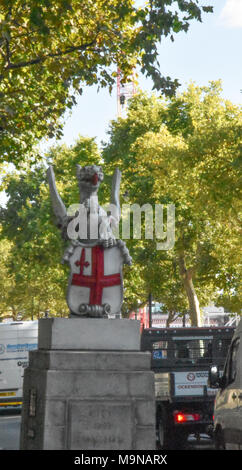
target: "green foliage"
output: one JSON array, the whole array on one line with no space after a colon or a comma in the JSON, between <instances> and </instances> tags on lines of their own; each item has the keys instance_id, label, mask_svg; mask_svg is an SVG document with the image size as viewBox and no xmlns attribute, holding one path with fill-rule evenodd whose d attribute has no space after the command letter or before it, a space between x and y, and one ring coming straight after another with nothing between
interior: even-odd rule
<instances>
[{"instance_id":1,"label":"green foliage","mask_svg":"<svg viewBox=\"0 0 242 470\"><path fill-rule=\"evenodd\" d=\"M76 102L77 93L82 93L83 86L96 84L111 89L115 83L117 66L121 68L125 81L130 76L132 69L136 64L140 65L143 73L152 77L155 88L169 95L173 94L179 81L163 77L157 67L157 44L163 36L170 36L173 41L173 33L188 30L189 22L194 19L201 21L201 12L210 9L198 6L199 1L177 1L177 11L171 8L175 2L168 0L149 0L144 7L137 8L132 0L101 0L81 2L80 0L57 0L53 2L40 0L0 0L0 139L1 159L17 165L31 154L33 145L44 137L62 137L62 117L66 109L71 109Z\"/></svg>"},{"instance_id":2,"label":"green foliage","mask_svg":"<svg viewBox=\"0 0 242 470\"><path fill-rule=\"evenodd\" d=\"M87 165L104 163L105 182L101 187L99 199L101 203L109 201L111 177L113 170L118 166L122 172L121 193L121 203L140 204L176 204L176 237L174 249L167 251L157 251L156 240L134 239L126 240L133 259L133 266L124 269L124 314L146 301L150 292L155 300L163 303L163 311L168 313L192 311L188 299L187 285L192 281L201 306L206 306L209 300L213 300L234 312L239 310L240 275L239 242L239 218L240 204L238 178L241 143L241 108L221 98L219 83L212 83L207 87L197 87L192 83L184 93L170 99L157 98L140 93L132 101L126 118L111 122L109 133L110 139L100 156L94 139L81 137L71 148L63 145L51 149L45 157L45 163L32 166L26 163L21 170L5 176L3 184L9 198L6 207L0 210L1 235L0 248L0 315L11 309L15 313L21 311L26 318L37 317L48 308L51 314L67 315L65 295L69 270L60 264L64 246L54 222L46 177L46 165L54 164L58 189L66 206L79 201L75 164Z\"/></svg>"},{"instance_id":3,"label":"green foliage","mask_svg":"<svg viewBox=\"0 0 242 470\"><path fill-rule=\"evenodd\" d=\"M4 316L11 307L11 305L9 302L9 295L13 287L13 283L12 274L8 272L7 262L10 250L11 244L8 240L0 241L0 242L0 317Z\"/></svg>"},{"instance_id":4,"label":"green foliage","mask_svg":"<svg viewBox=\"0 0 242 470\"><path fill-rule=\"evenodd\" d=\"M152 205L174 203L176 208L176 240L174 249L167 251L156 251L156 241L142 240L137 247L137 240L127 241L136 266L137 276L133 279L131 274L127 273L127 282L130 291L138 291L137 299L144 300L151 291L155 299L163 303L167 311L174 310L181 312L191 308L186 297L187 289L193 290L192 282L202 306L212 299L219 298L222 289L225 297L238 307L239 233L239 208L238 160L241 155L241 108L221 98L221 87L219 82L213 82L207 87L198 87L193 84L189 86L187 91L168 100L161 99L140 94L133 99L126 118L112 122L109 132L110 142L104 146L103 157L109 172L118 164L123 174L121 191L125 196L125 203L142 205L148 203Z\"/></svg>"},{"instance_id":5,"label":"green foliage","mask_svg":"<svg viewBox=\"0 0 242 470\"><path fill-rule=\"evenodd\" d=\"M1 291L0 302L0 314L5 315L10 311L14 316L21 311L23 318L37 318L48 309L51 315L65 316L69 313L65 298L68 275L68 268L60 263L65 245L55 224L55 220L51 206L48 185L46 179L46 165L42 164L34 167L26 165L24 170L12 173L6 176L3 183L8 197L7 206L0 209L1 238L0 245L1 263L0 286ZM71 204L79 202L78 187L75 172L75 162L84 165L100 162L100 157L94 140L80 137L77 143L68 149L65 145L51 149L46 157L46 164L54 164L58 189L67 207Z\"/></svg>"}]
</instances>

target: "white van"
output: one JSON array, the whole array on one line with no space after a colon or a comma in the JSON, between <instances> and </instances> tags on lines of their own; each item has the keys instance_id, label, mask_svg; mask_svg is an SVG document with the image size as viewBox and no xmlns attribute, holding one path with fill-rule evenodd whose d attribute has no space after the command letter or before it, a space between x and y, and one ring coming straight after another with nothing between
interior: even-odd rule
<instances>
[{"instance_id":1,"label":"white van","mask_svg":"<svg viewBox=\"0 0 242 470\"><path fill-rule=\"evenodd\" d=\"M22 390L24 369L28 364L28 359L29 351L38 348L38 321L26 321L24 322L18 322L0 323L0 407L11 406L18 406L22 404Z\"/></svg>"},{"instance_id":2,"label":"white van","mask_svg":"<svg viewBox=\"0 0 242 470\"><path fill-rule=\"evenodd\" d=\"M216 449L242 450L242 318L234 334L228 353L223 373L221 378L217 365L211 366L209 376L209 385L214 388L219 387L220 389L216 396L214 412L214 436Z\"/></svg>"}]
</instances>

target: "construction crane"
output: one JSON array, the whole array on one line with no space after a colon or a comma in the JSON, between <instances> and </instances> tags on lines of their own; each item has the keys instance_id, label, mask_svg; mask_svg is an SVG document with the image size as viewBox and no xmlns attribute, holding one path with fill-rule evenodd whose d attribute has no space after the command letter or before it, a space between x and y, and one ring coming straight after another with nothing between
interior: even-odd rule
<instances>
[{"instance_id":1,"label":"construction crane","mask_svg":"<svg viewBox=\"0 0 242 470\"><path fill-rule=\"evenodd\" d=\"M118 117L125 117L126 115L128 102L130 98L131 98L135 95L136 91L135 80L135 75L133 70L132 75L132 80L128 82L123 84L122 81L122 71L118 67L117 74L117 113Z\"/></svg>"}]
</instances>

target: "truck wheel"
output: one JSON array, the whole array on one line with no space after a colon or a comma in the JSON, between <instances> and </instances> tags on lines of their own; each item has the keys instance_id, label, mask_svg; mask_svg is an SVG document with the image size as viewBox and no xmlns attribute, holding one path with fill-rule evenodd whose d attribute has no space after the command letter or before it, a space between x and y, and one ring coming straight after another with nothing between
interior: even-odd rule
<instances>
[{"instance_id":1,"label":"truck wheel","mask_svg":"<svg viewBox=\"0 0 242 470\"><path fill-rule=\"evenodd\" d=\"M164 408L161 412L160 410L160 414L157 425L158 424L157 428L158 432L158 444L160 449L174 449L174 434L173 436L174 431L172 426L170 425L169 421L169 417L168 417L165 409Z\"/></svg>"},{"instance_id":2,"label":"truck wheel","mask_svg":"<svg viewBox=\"0 0 242 470\"><path fill-rule=\"evenodd\" d=\"M187 441L187 434L185 433L178 432L172 427L168 427L166 423L161 419L158 424L158 441L160 449L175 450L180 450L185 448Z\"/></svg>"}]
</instances>

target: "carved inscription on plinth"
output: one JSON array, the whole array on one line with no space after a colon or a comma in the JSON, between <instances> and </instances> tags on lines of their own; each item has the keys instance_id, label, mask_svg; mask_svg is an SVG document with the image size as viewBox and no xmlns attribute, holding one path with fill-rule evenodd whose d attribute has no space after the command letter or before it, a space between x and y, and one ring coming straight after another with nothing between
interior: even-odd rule
<instances>
[{"instance_id":1,"label":"carved inscription on plinth","mask_svg":"<svg viewBox=\"0 0 242 470\"><path fill-rule=\"evenodd\" d=\"M124 450L132 449L133 431L132 407L129 403L106 401L89 401L77 402L73 400L69 404L69 423L68 448L74 450L80 449L91 450L105 450L114 449L118 450L122 449Z\"/></svg>"}]
</instances>

